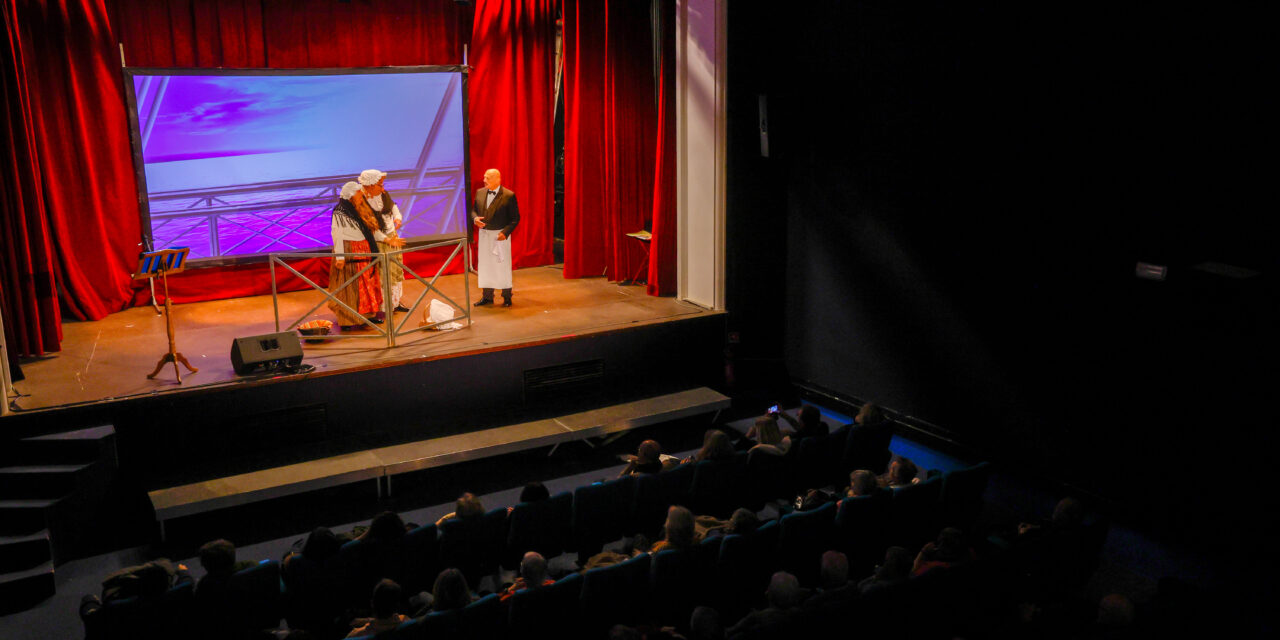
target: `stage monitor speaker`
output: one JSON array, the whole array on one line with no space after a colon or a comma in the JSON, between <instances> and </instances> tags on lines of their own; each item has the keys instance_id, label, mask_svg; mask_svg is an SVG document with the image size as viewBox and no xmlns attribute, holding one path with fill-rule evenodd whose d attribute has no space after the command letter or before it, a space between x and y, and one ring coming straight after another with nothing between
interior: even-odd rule
<instances>
[{"instance_id":1,"label":"stage monitor speaker","mask_svg":"<svg viewBox=\"0 0 1280 640\"><path fill-rule=\"evenodd\" d=\"M235 373L239 375L246 375L258 370L273 371L298 368L302 363L303 353L298 336L292 332L281 332L262 335L236 338L231 347L231 359Z\"/></svg>"}]
</instances>

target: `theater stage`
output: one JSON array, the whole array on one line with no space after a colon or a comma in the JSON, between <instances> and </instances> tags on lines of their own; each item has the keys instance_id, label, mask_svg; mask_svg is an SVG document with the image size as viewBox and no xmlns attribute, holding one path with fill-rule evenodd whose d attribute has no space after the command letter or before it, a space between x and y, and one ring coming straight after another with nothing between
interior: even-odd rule
<instances>
[{"instance_id":1,"label":"theater stage","mask_svg":"<svg viewBox=\"0 0 1280 640\"><path fill-rule=\"evenodd\" d=\"M178 348L200 372L184 372L179 384L169 364L153 379L146 378L167 349L165 319L148 306L125 310L95 322L66 322L61 353L22 363L26 380L14 385L21 395L16 404L21 412L253 382L263 378L262 374L240 377L233 372L229 354L234 338L275 332L271 295L173 305ZM473 307L472 324L453 331L431 331L399 337L395 348L386 348L385 337L368 330L354 334L367 337L304 344L304 363L316 367L310 377L366 368L392 366L410 361L464 356L574 339L582 336L711 314L708 310L675 299L648 296L643 286L624 286L597 278L565 280L558 265L517 270L513 307ZM281 329L324 298L319 292L311 290L279 294ZM465 301L462 275L442 276L436 287L461 305ZM405 306L411 305L424 286L411 278L406 284ZM404 328L418 327L432 294L425 300ZM308 318L337 319L323 306ZM472 277L472 301L479 299ZM397 323L406 316L398 312Z\"/></svg>"},{"instance_id":2,"label":"theater stage","mask_svg":"<svg viewBox=\"0 0 1280 640\"><path fill-rule=\"evenodd\" d=\"M641 286L622 286L599 278L566 280L557 266L517 270L514 306L473 308L472 325L452 332L428 332L399 338L397 347L387 348L382 336L304 345L304 363L316 367L312 373L235 376L229 355L233 338L274 332L271 296L175 305L177 348L200 370L177 383L169 365L153 381L146 378L167 349L164 318L148 307L130 309L96 322L66 323L61 354L23 363L24 381L17 383L19 411L0 419L0 435L15 438L104 424L116 427L121 464L144 486L167 486L412 441L430 439L587 410L698 387L720 388L723 383L725 314L669 298L650 297ZM324 297L317 291L280 294L283 327ZM437 287L459 302L464 299L462 275L442 277ZM423 285L407 282L406 300L411 303ZM323 306L315 317L334 318Z\"/></svg>"}]
</instances>

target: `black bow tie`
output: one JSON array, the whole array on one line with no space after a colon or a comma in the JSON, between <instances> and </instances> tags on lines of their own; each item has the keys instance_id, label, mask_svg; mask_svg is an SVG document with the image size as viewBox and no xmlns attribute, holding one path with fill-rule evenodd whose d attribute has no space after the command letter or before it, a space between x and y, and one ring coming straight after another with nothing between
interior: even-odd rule
<instances>
[{"instance_id":1,"label":"black bow tie","mask_svg":"<svg viewBox=\"0 0 1280 640\"><path fill-rule=\"evenodd\" d=\"M487 192L489 196L490 195L496 195L497 192L491 190Z\"/></svg>"}]
</instances>

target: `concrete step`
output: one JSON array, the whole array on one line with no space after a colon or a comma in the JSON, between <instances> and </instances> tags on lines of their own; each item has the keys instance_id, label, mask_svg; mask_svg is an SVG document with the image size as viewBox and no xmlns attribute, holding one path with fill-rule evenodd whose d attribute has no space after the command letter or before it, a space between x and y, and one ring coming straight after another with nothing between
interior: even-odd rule
<instances>
[{"instance_id":1,"label":"concrete step","mask_svg":"<svg viewBox=\"0 0 1280 640\"><path fill-rule=\"evenodd\" d=\"M18 536L30 534L49 528L50 514L58 501L54 499L0 499L0 535L7 536Z\"/></svg>"},{"instance_id":2,"label":"concrete step","mask_svg":"<svg viewBox=\"0 0 1280 640\"><path fill-rule=\"evenodd\" d=\"M75 463L61 464L45 463L43 464L32 464L0 466L0 499L11 498L19 499L30 498L59 498L72 493L81 487L95 463Z\"/></svg>"},{"instance_id":3,"label":"concrete step","mask_svg":"<svg viewBox=\"0 0 1280 640\"><path fill-rule=\"evenodd\" d=\"M87 463L106 459L111 466L115 466L116 460L114 443L115 435L114 427L107 425L21 439L7 444L0 454L0 465L66 464L71 463Z\"/></svg>"},{"instance_id":4,"label":"concrete step","mask_svg":"<svg viewBox=\"0 0 1280 640\"><path fill-rule=\"evenodd\" d=\"M48 561L36 567L22 571L0 574L0 616L2 616L29 609L52 596L56 591L53 561Z\"/></svg>"},{"instance_id":5,"label":"concrete step","mask_svg":"<svg viewBox=\"0 0 1280 640\"><path fill-rule=\"evenodd\" d=\"M48 530L42 530L35 533L16 536L0 536L0 574L22 571L34 568L52 560L52 547L49 537Z\"/></svg>"}]
</instances>

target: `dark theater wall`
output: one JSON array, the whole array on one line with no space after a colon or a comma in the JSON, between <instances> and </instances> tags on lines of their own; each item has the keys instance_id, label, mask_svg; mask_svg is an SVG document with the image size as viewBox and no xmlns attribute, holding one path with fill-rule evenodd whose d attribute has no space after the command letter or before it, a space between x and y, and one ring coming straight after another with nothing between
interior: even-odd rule
<instances>
[{"instance_id":1,"label":"dark theater wall","mask_svg":"<svg viewBox=\"0 0 1280 640\"><path fill-rule=\"evenodd\" d=\"M1181 14L1118 3L1042 6L1036 2L813 2L803 14L731 16L730 65L756 69L730 91L730 228L766 225L779 248L765 262L731 263L730 274L773 268L784 271L785 326L775 352L792 378L889 407L941 427L992 457L1113 501L1129 514L1181 531L1223 510L1187 473L1216 474L1243 450L1276 444L1259 410L1265 379L1244 368L1262 361L1263 332L1274 326L1273 259L1261 223L1276 207L1261 135L1268 130L1260 19L1204 12ZM772 158L743 160L753 140L741 113L758 92L770 92ZM770 319L757 308L730 305L733 326L766 327ZM1168 266L1166 282L1139 280L1133 274L1138 260ZM1209 261L1253 271L1217 273L1194 267ZM1195 497L1196 509L1177 508L1185 497ZM768 227L785 215L785 230ZM1241 480L1263 477L1247 470Z\"/></svg>"}]
</instances>

